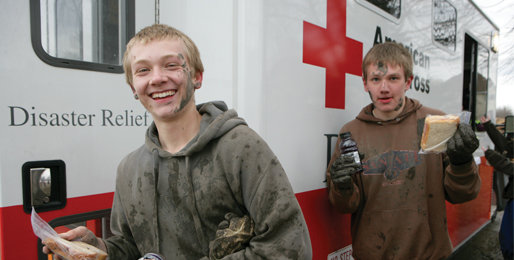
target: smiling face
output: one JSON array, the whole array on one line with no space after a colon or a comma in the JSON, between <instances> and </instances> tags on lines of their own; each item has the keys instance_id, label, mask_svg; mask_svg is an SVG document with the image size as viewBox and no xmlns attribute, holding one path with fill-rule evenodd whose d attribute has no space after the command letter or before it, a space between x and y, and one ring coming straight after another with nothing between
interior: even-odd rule
<instances>
[{"instance_id":1,"label":"smiling face","mask_svg":"<svg viewBox=\"0 0 514 260\"><path fill-rule=\"evenodd\" d=\"M376 62L369 65L367 71L367 80L363 79L365 91L369 93L371 99L374 105L373 114L374 112L375 117L386 120L392 119L399 115L403 109L405 104L405 93L410 87L412 80L412 76L407 79L405 78L403 69L400 65L393 66L389 63L385 64L384 62Z\"/></svg>"},{"instance_id":2,"label":"smiling face","mask_svg":"<svg viewBox=\"0 0 514 260\"><path fill-rule=\"evenodd\" d=\"M143 105L152 115L155 121L166 121L187 113L187 111L196 110L194 99L194 90L201 87L202 76L201 72L197 72L192 79L191 70L187 59L182 41L164 38L166 39L151 41L145 44L135 44L130 52L130 64L132 76L132 89L134 93L138 95L140 101Z\"/></svg>"}]
</instances>

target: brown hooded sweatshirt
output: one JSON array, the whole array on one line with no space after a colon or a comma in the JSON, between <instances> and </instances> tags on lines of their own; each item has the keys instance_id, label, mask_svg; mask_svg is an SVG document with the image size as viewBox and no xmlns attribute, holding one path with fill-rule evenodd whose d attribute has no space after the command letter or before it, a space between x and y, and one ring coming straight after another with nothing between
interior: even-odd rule
<instances>
[{"instance_id":1,"label":"brown hooded sweatshirt","mask_svg":"<svg viewBox=\"0 0 514 260\"><path fill-rule=\"evenodd\" d=\"M330 202L342 213L351 213L351 227L353 254L354 259L446 259L452 254L452 247L447 226L445 199L452 203L462 203L474 199L479 193L481 182L474 159L463 165L451 165L444 154L419 154L424 120L427 115L443 115L442 111L422 106L417 100L406 98L406 104L402 112L396 119L385 121L372 116L373 104L366 106L355 119L343 126L340 133L350 131L362 156L363 172L353 177L354 191L342 192L336 190L327 169L327 174ZM339 148L339 137L329 166L340 156Z\"/></svg>"}]
</instances>

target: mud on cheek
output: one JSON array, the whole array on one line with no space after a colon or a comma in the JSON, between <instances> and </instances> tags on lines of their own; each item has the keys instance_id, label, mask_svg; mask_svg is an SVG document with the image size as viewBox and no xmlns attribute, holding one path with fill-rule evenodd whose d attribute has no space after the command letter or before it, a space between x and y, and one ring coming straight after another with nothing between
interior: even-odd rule
<instances>
[{"instance_id":1,"label":"mud on cheek","mask_svg":"<svg viewBox=\"0 0 514 260\"><path fill-rule=\"evenodd\" d=\"M178 86L183 85L187 86L185 87L187 88L189 84L188 81L190 81L189 72L188 74L187 70L181 69L177 70L176 69L174 76L173 74L173 79L174 83L178 85Z\"/></svg>"}]
</instances>

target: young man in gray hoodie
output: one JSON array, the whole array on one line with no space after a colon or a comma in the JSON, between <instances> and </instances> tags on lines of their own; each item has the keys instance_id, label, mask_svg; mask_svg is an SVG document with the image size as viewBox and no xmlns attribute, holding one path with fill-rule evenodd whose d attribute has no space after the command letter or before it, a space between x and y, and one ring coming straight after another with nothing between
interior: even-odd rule
<instances>
[{"instance_id":1,"label":"young man in gray hoodie","mask_svg":"<svg viewBox=\"0 0 514 260\"><path fill-rule=\"evenodd\" d=\"M143 29L128 43L124 58L124 67L127 81L135 96L152 115L154 121L146 132L145 144L125 157L119 166L111 218L111 230L115 236L104 240L97 237L83 226L63 234L63 238L71 240L79 238L106 251L111 259L137 259L148 253L157 253L169 259L312 259L311 243L306 223L287 176L273 152L259 135L247 126L246 122L233 109L228 110L226 104L221 101L195 105L195 90L201 89L204 70L197 47L189 37L172 27L158 24ZM43 252L50 253L46 246Z\"/></svg>"}]
</instances>

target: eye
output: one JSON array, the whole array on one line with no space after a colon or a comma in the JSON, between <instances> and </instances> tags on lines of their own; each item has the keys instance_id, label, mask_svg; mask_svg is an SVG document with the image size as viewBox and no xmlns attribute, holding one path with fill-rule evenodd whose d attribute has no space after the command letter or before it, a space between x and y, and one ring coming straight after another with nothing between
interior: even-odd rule
<instances>
[{"instance_id":1,"label":"eye","mask_svg":"<svg viewBox=\"0 0 514 260\"><path fill-rule=\"evenodd\" d=\"M175 70L176 69L180 69L181 67L178 63L172 62L173 63L169 63L165 65L166 68Z\"/></svg>"},{"instance_id":2,"label":"eye","mask_svg":"<svg viewBox=\"0 0 514 260\"><path fill-rule=\"evenodd\" d=\"M145 72L150 71L146 68L141 68L136 70L136 74L144 73Z\"/></svg>"}]
</instances>

